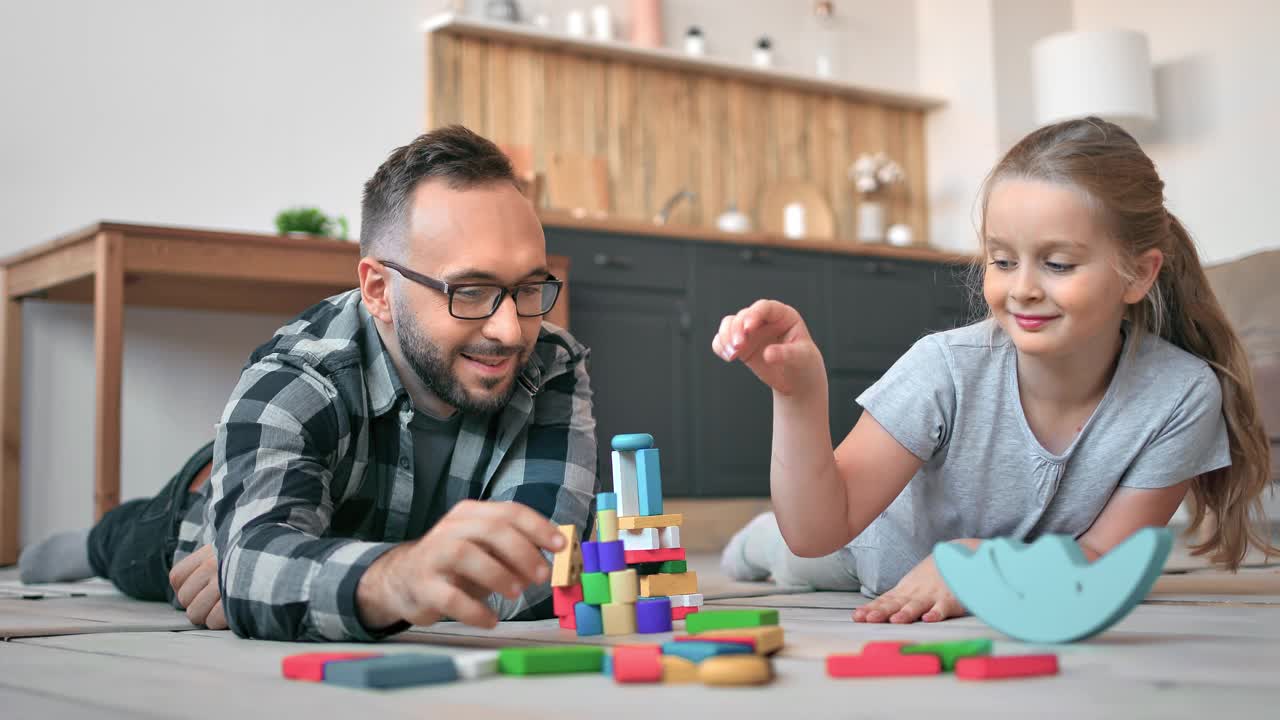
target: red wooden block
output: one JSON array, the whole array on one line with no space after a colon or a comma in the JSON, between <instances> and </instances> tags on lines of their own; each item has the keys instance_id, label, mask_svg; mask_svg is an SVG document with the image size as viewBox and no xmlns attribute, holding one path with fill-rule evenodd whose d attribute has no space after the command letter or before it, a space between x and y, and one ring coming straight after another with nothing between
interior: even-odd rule
<instances>
[{"instance_id":1,"label":"red wooden block","mask_svg":"<svg viewBox=\"0 0 1280 720\"><path fill-rule=\"evenodd\" d=\"M574 616L574 604L584 600L584 590L580 582L568 587L553 587L553 612L557 617Z\"/></svg>"},{"instance_id":2,"label":"red wooden block","mask_svg":"<svg viewBox=\"0 0 1280 720\"><path fill-rule=\"evenodd\" d=\"M672 620L683 620L688 615L696 612L701 609L698 607L672 607Z\"/></svg>"},{"instance_id":3,"label":"red wooden block","mask_svg":"<svg viewBox=\"0 0 1280 720\"><path fill-rule=\"evenodd\" d=\"M661 646L657 645L629 645L615 647L612 659L614 679L620 683L651 683L662 682Z\"/></svg>"},{"instance_id":4,"label":"red wooden block","mask_svg":"<svg viewBox=\"0 0 1280 720\"><path fill-rule=\"evenodd\" d=\"M626 551L624 555L625 562L629 565L654 562L660 562L680 560L686 560L685 550L682 548L668 548L670 549Z\"/></svg>"},{"instance_id":5,"label":"red wooden block","mask_svg":"<svg viewBox=\"0 0 1280 720\"><path fill-rule=\"evenodd\" d=\"M292 655L285 657L282 661L282 670L284 677L291 679L318 682L324 681L324 665L329 662L375 657L380 653L358 652L313 652Z\"/></svg>"},{"instance_id":6,"label":"red wooden block","mask_svg":"<svg viewBox=\"0 0 1280 720\"><path fill-rule=\"evenodd\" d=\"M576 616L573 612L569 614L559 617L559 626L564 629L576 630Z\"/></svg>"},{"instance_id":7,"label":"red wooden block","mask_svg":"<svg viewBox=\"0 0 1280 720\"><path fill-rule=\"evenodd\" d=\"M913 643L902 641L877 641L864 644L861 651L861 656L876 656L891 655L896 656L901 654L901 648Z\"/></svg>"},{"instance_id":8,"label":"red wooden block","mask_svg":"<svg viewBox=\"0 0 1280 720\"><path fill-rule=\"evenodd\" d=\"M886 653L869 655L832 654L827 657L827 673L832 677L879 677L932 675L941 673L941 659L933 655L893 655Z\"/></svg>"},{"instance_id":9,"label":"red wooden block","mask_svg":"<svg viewBox=\"0 0 1280 720\"><path fill-rule=\"evenodd\" d=\"M1057 656L1052 654L1040 654L1038 655L970 657L960 659L955 665L955 675L960 678L974 680L994 679L1053 675L1058 673L1059 669Z\"/></svg>"}]
</instances>

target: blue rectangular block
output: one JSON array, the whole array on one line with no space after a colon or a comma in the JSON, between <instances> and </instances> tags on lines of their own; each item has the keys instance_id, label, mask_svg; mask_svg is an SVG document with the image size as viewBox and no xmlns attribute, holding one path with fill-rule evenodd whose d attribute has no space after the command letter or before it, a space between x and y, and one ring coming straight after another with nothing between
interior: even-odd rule
<instances>
[{"instance_id":1,"label":"blue rectangular block","mask_svg":"<svg viewBox=\"0 0 1280 720\"><path fill-rule=\"evenodd\" d=\"M451 682L458 679L456 666L451 656L420 653L398 653L371 658L330 663L325 666L324 682L349 687L372 688L396 688L415 685Z\"/></svg>"},{"instance_id":2,"label":"blue rectangular block","mask_svg":"<svg viewBox=\"0 0 1280 720\"><path fill-rule=\"evenodd\" d=\"M584 602L577 602L574 607L576 629L578 636L603 635L603 618L601 608L595 605L590 605Z\"/></svg>"},{"instance_id":3,"label":"blue rectangular block","mask_svg":"<svg viewBox=\"0 0 1280 720\"><path fill-rule=\"evenodd\" d=\"M613 510L617 510L617 497L616 493L611 492L597 493L597 504L596 511Z\"/></svg>"},{"instance_id":4,"label":"blue rectangular block","mask_svg":"<svg viewBox=\"0 0 1280 720\"><path fill-rule=\"evenodd\" d=\"M639 506L639 511L641 516L651 516L663 514L663 498L660 468L660 457L658 448L635 451Z\"/></svg>"}]
</instances>

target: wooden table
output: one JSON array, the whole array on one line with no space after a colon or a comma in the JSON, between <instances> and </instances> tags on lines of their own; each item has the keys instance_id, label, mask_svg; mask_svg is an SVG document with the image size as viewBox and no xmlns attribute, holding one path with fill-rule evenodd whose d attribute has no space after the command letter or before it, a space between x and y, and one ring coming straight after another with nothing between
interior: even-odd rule
<instances>
[{"instance_id":1,"label":"wooden table","mask_svg":"<svg viewBox=\"0 0 1280 720\"><path fill-rule=\"evenodd\" d=\"M119 503L123 318L124 305L263 313L289 315L303 310L323 298L355 287L358 244L324 238L302 238L102 222L0 261L0 296L5 304L0 315L0 566L16 562L19 550L22 419L22 301L32 299L93 304L96 387L94 489L96 518ZM568 301L563 295L548 320L567 327ZM551 272L566 280L568 272L568 258L550 257Z\"/></svg>"}]
</instances>

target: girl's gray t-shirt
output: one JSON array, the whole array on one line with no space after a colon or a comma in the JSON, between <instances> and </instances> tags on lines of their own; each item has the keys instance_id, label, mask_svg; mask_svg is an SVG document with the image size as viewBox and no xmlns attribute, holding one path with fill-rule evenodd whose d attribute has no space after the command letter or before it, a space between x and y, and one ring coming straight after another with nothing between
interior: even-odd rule
<instances>
[{"instance_id":1,"label":"girl's gray t-shirt","mask_svg":"<svg viewBox=\"0 0 1280 720\"><path fill-rule=\"evenodd\" d=\"M992 319L972 325L923 337L857 400L896 440L925 463L887 510L849 544L864 593L879 594L890 589L931 551L935 543L954 539L1007 537L1027 542L1049 533L1078 537L1091 526L1117 487L1163 488L1231 464L1219 380L1205 361L1156 336L1127 330L1119 363L1102 400L1068 449L1057 456L1042 447L1025 419L1018 388L1016 350L1007 334Z\"/></svg>"}]
</instances>

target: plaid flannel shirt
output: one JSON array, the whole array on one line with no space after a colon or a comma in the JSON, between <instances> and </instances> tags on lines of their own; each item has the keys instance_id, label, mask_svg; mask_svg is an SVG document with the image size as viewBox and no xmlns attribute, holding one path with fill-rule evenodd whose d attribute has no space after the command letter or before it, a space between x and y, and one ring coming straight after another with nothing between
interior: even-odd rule
<instances>
[{"instance_id":1,"label":"plaid flannel shirt","mask_svg":"<svg viewBox=\"0 0 1280 720\"><path fill-rule=\"evenodd\" d=\"M405 629L405 624L373 632L359 621L354 592L362 575L375 559L406 539L412 503L432 500L415 496L412 405L357 290L332 297L304 312L251 355L217 426L212 476L181 521L175 562L211 541L217 554L224 611L230 628L240 636L280 640L372 640ZM545 323L508 406L493 415L464 415L448 472L448 506L466 498L525 503L558 524L574 524L585 538L597 487L595 424L586 362L589 351L560 328ZM516 602L494 595L489 602L503 620L550 615L550 587L534 584Z\"/></svg>"}]
</instances>

